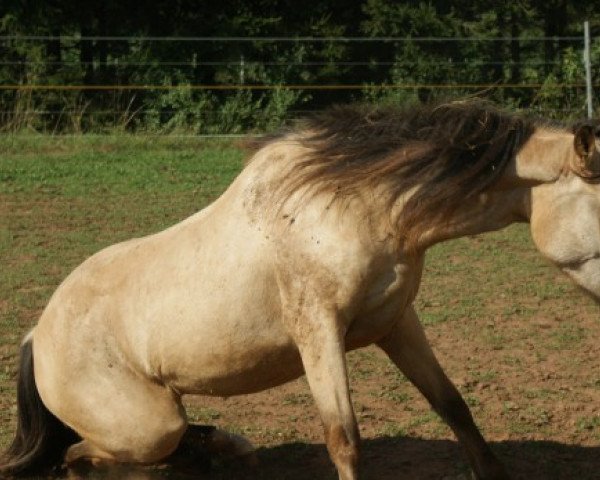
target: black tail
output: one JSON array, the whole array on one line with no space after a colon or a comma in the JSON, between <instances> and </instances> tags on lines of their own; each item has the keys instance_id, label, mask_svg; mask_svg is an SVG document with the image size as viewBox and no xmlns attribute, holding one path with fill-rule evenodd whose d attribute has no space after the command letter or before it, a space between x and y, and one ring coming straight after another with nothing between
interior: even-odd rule
<instances>
[{"instance_id":1,"label":"black tail","mask_svg":"<svg viewBox=\"0 0 600 480\"><path fill-rule=\"evenodd\" d=\"M44 405L39 395L34 378L32 340L28 340L22 345L20 355L20 365L17 386L17 428L14 440L0 461L0 476L15 476L39 474L45 473L52 468L61 464L65 450L79 439L77 434L60 422Z\"/></svg>"}]
</instances>

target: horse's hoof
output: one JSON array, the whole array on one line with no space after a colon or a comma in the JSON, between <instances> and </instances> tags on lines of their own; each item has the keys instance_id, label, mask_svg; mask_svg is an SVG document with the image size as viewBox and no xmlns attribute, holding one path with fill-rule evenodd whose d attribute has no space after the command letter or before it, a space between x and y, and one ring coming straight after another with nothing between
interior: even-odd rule
<instances>
[{"instance_id":1,"label":"horse's hoof","mask_svg":"<svg viewBox=\"0 0 600 480\"><path fill-rule=\"evenodd\" d=\"M477 475L476 473L472 472L471 478L474 480L513 480L508 474L505 469L501 466L493 468L490 472L487 472L483 475Z\"/></svg>"},{"instance_id":2,"label":"horse's hoof","mask_svg":"<svg viewBox=\"0 0 600 480\"><path fill-rule=\"evenodd\" d=\"M216 429L209 437L207 441L207 447L211 452L223 455L228 455L236 457L249 457L255 454L255 448L250 441L240 435L226 432L222 430Z\"/></svg>"}]
</instances>

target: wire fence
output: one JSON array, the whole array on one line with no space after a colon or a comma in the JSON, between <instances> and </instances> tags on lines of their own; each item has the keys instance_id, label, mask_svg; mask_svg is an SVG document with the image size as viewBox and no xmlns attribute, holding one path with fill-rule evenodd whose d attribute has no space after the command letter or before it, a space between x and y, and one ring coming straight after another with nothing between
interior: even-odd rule
<instances>
[{"instance_id":1,"label":"wire fence","mask_svg":"<svg viewBox=\"0 0 600 480\"><path fill-rule=\"evenodd\" d=\"M263 36L213 36L209 37L163 36L96 36L74 35L0 35L0 41L45 41L50 40L79 42L84 41L121 41L129 43L137 42L141 43L148 42L198 42L221 43L227 42L244 43L266 42L317 43L321 42L330 43L365 42L417 42L504 42L508 41L529 42L549 42L564 41L583 42L583 36L525 36L513 37L509 36L485 37L470 36L466 37L424 36L420 37L392 36L381 37L377 36L355 36L351 37L341 36Z\"/></svg>"},{"instance_id":2,"label":"wire fence","mask_svg":"<svg viewBox=\"0 0 600 480\"><path fill-rule=\"evenodd\" d=\"M240 134L273 128L286 121L332 103L361 100L384 101L430 100L444 96L485 95L512 107L530 109L541 115L564 118L584 115L586 108L586 77L582 59L584 37L226 37L159 37L0 35L0 127L9 132L25 127L36 130L81 131L113 127L167 132L187 130L206 136ZM600 61L600 43L593 42L588 57L593 65ZM600 88L600 75L591 80L592 89Z\"/></svg>"}]
</instances>

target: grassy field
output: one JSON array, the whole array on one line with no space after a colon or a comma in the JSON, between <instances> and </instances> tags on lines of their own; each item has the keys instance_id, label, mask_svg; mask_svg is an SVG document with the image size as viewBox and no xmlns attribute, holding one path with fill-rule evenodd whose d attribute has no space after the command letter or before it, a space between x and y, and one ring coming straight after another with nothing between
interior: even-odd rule
<instances>
[{"instance_id":1,"label":"grassy field","mask_svg":"<svg viewBox=\"0 0 600 480\"><path fill-rule=\"evenodd\" d=\"M600 330L598 308L537 254L530 241L526 226L520 225L493 234L461 239L431 249L417 306L440 360L466 397L480 426L518 479L596 478L600 467ZM124 239L160 230L199 210L222 192L242 166L242 153L229 142L209 142L191 138L111 137L63 137L0 136L0 448L6 446L14 429L15 399L14 383L18 344L23 334L33 326L53 290L72 268L98 249ZM414 390L374 348L349 354L353 396L364 440L366 478L462 478L466 467L451 434ZM324 452L319 423L304 379L270 392L233 399L189 399L189 417L243 433L258 445L263 467L252 478L335 478ZM225 462L209 478L250 478Z\"/></svg>"}]
</instances>

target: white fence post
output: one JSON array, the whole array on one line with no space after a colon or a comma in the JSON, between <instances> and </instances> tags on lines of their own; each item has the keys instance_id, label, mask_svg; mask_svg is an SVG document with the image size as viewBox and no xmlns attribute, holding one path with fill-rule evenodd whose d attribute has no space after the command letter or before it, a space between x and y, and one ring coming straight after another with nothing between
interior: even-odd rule
<instances>
[{"instance_id":1,"label":"white fence post","mask_svg":"<svg viewBox=\"0 0 600 480\"><path fill-rule=\"evenodd\" d=\"M244 56L245 55L241 54L240 59L240 66L239 77L240 83L242 86L245 82L245 65Z\"/></svg>"},{"instance_id":2,"label":"white fence post","mask_svg":"<svg viewBox=\"0 0 600 480\"><path fill-rule=\"evenodd\" d=\"M589 119L591 119L593 114L592 101L592 81L591 66L590 43L590 38L589 21L584 21L584 59L586 78L586 88L587 110L587 114Z\"/></svg>"}]
</instances>

